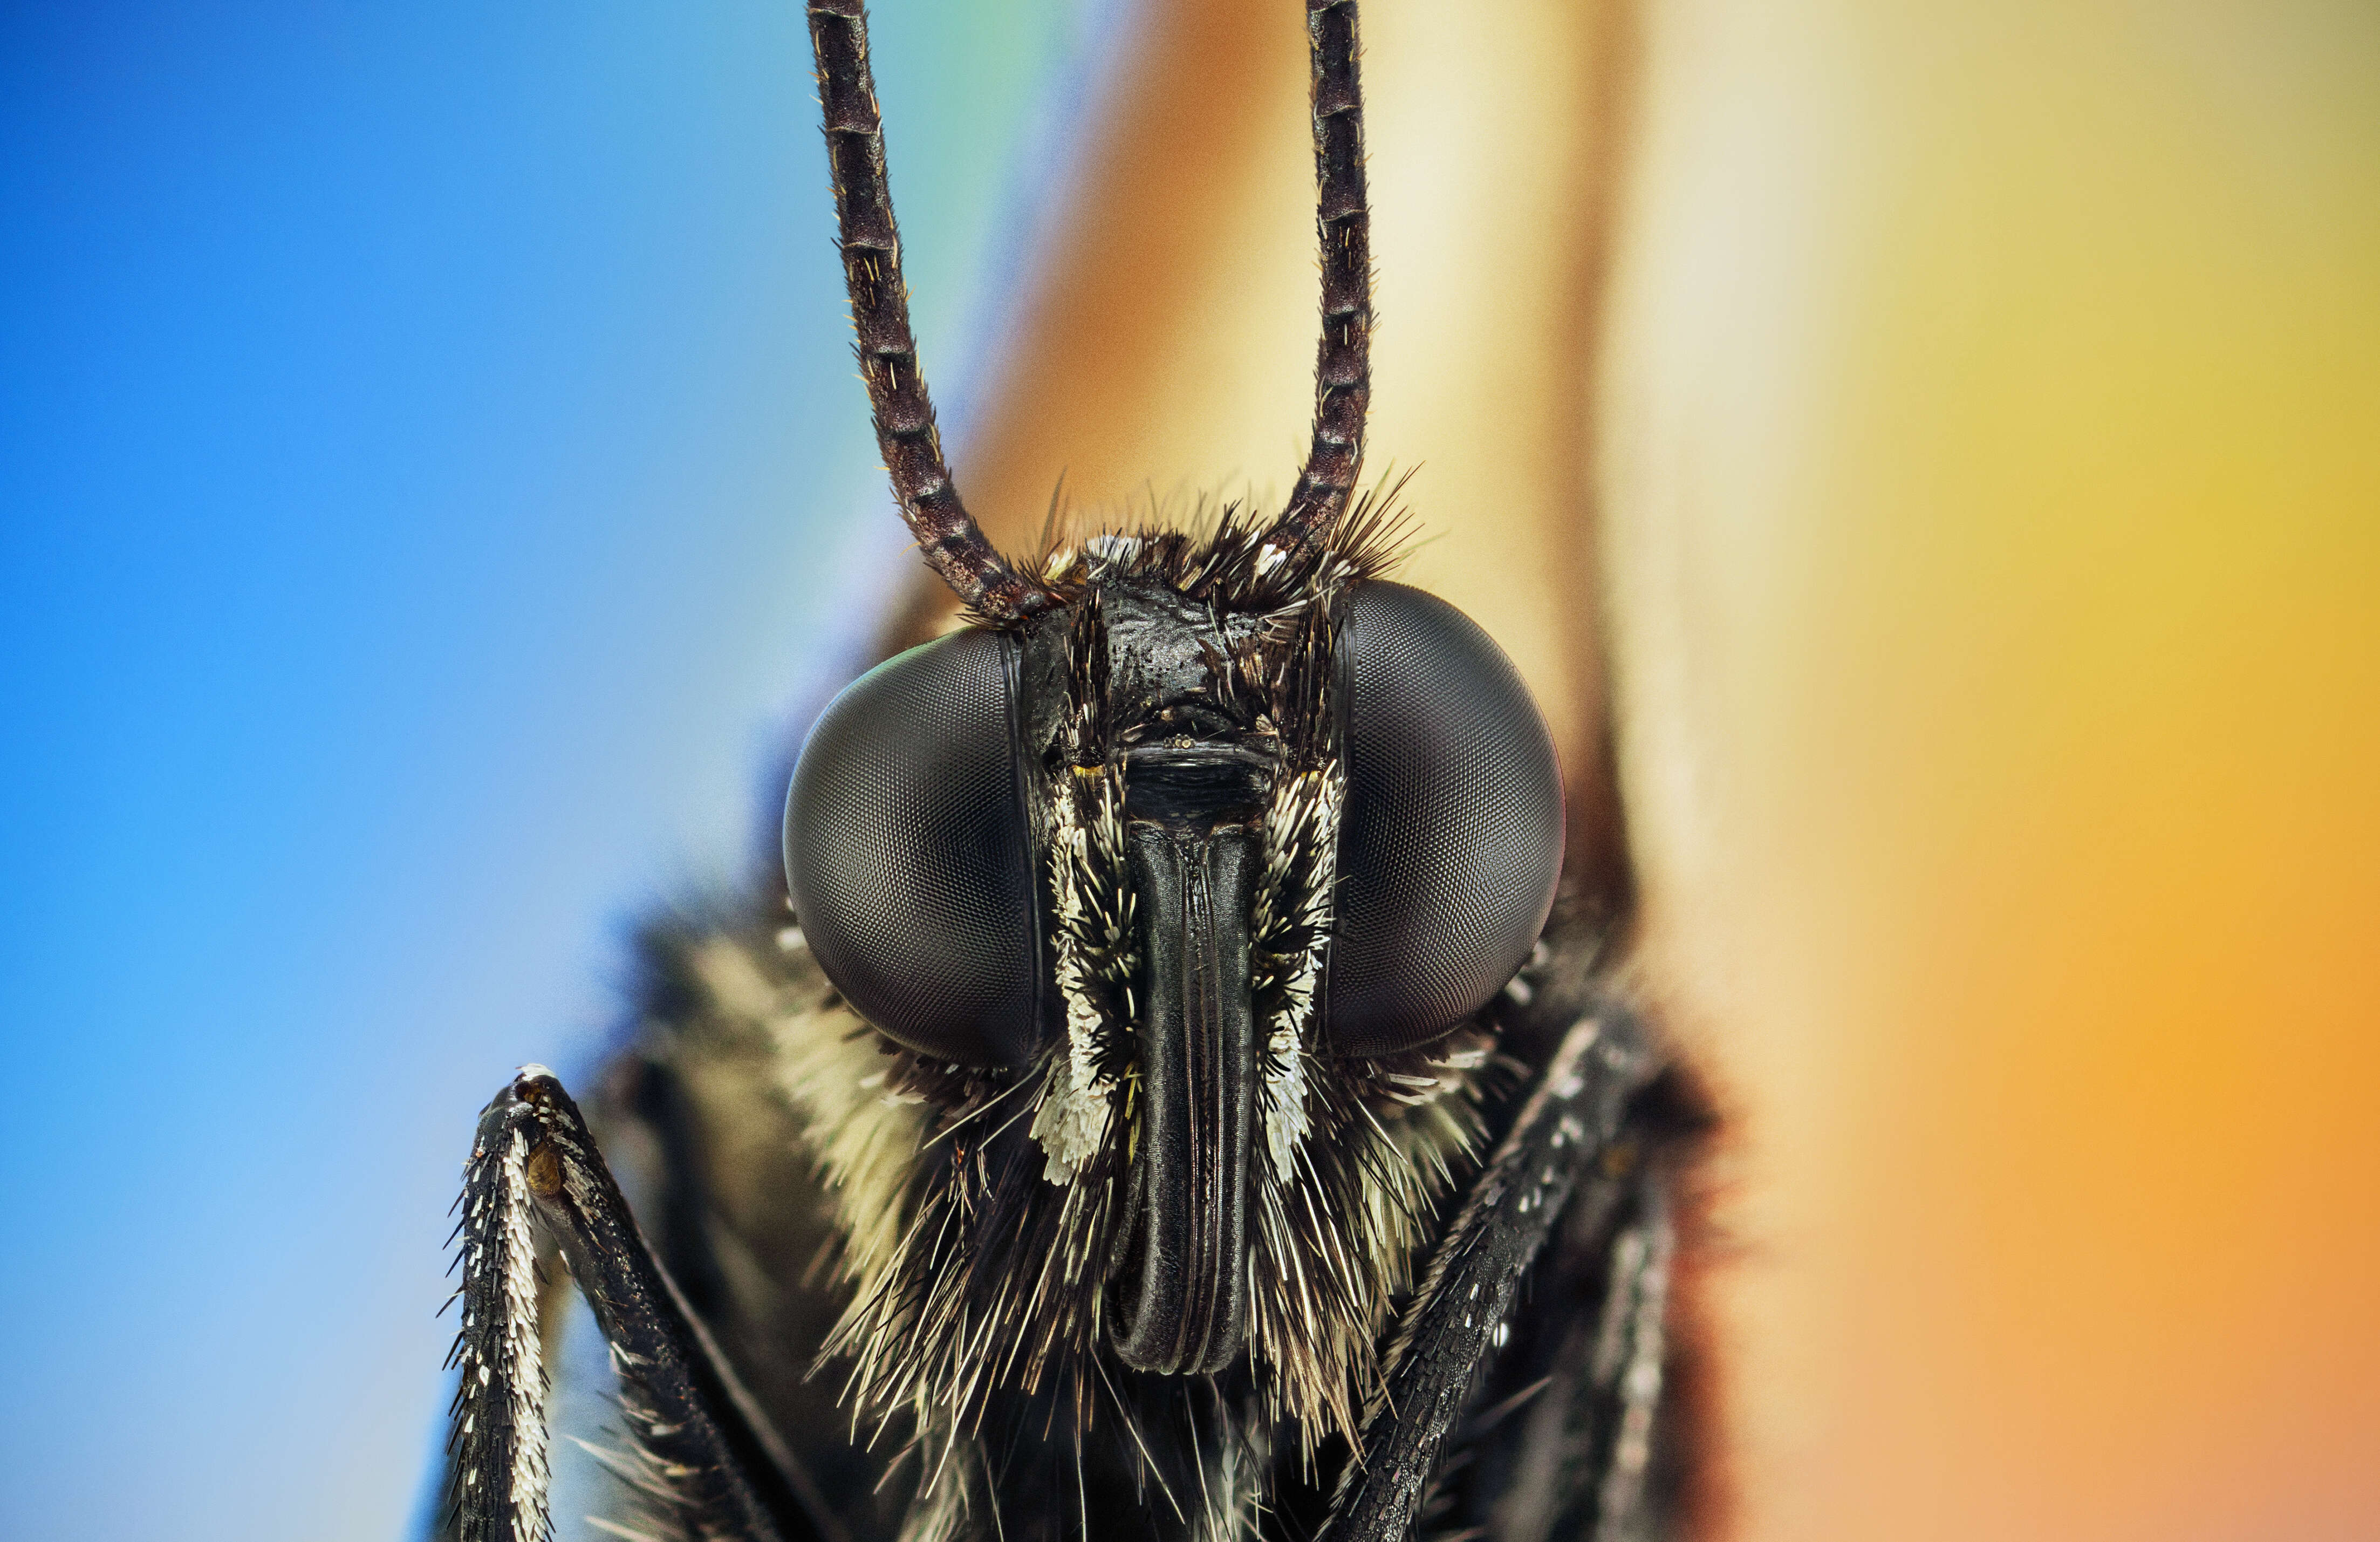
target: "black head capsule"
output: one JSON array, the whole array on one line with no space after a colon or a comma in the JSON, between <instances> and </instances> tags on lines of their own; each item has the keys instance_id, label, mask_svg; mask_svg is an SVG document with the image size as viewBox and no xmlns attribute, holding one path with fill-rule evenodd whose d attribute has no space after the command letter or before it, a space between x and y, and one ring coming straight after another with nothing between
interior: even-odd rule
<instances>
[{"instance_id":1,"label":"black head capsule","mask_svg":"<svg viewBox=\"0 0 2380 1542\"><path fill-rule=\"evenodd\" d=\"M1365 455L1372 285L1353 0L1307 0L1323 294L1311 447L1283 507L1267 519L1227 512L1211 533L1107 533L1026 565L999 554L969 516L942 453L911 331L858 0L815 0L808 11L861 367L893 492L920 552L967 607L967 630L900 656L857 681L830 706L805 746L786 807L788 889L815 958L852 1008L926 1065L899 1068L902 1093L929 1103L891 1243L865 1255L834 1346L854 1355L856 1395L873 1403L976 1408L992 1385L1032 1390L1102 1354L1148 1374L1208 1374L1249 1354L1268 1380L1267 1407L1345 1434L1378 1368L1375 1337L1475 1135L1466 1050L1421 1075L1399 1058L1469 1022L1525 959L1547 917L1561 859L1560 779L1545 727L1509 662L1470 620L1422 592L1379 580L1390 519L1352 496Z\"/></svg>"},{"instance_id":2,"label":"black head capsule","mask_svg":"<svg viewBox=\"0 0 2380 1542\"><path fill-rule=\"evenodd\" d=\"M1248 1222L1265 1125L1298 1126L1306 1111L1265 1107L1290 1055L1318 1075L1336 1059L1386 1057L1426 1043L1470 1019L1521 966L1546 920L1561 859L1561 783L1549 736L1515 670L1482 630L1445 601L1393 582L1351 580L1292 605L1300 625L1284 628L1279 604L1236 611L1140 576L1135 544L1088 561L1096 581L1024 635L965 632L904 653L855 683L824 713L804 749L787 805L788 887L816 957L851 1005L892 1040L930 1059L1050 1075L1051 1171L1078 1167L1064 1127L1099 1128L1126 1105L1110 1318L1114 1351L1134 1367L1170 1374L1217 1370L1239 1354L1246 1334Z\"/></svg>"}]
</instances>

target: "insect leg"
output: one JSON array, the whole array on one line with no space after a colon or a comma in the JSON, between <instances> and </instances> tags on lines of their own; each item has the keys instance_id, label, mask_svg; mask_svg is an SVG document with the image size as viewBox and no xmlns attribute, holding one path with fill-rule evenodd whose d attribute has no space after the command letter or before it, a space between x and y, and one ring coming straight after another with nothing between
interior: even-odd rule
<instances>
[{"instance_id":1,"label":"insect leg","mask_svg":"<svg viewBox=\"0 0 2380 1542\"><path fill-rule=\"evenodd\" d=\"M1648 1170L1639 1179L1640 1196L1635 1221L1616 1239L1609 1290L1589 1374L1595 1400L1593 1466L1594 1542L1631 1542L1645 1533L1655 1423L1660 1405L1667 1340L1667 1311L1675 1235L1666 1173Z\"/></svg>"},{"instance_id":2,"label":"insect leg","mask_svg":"<svg viewBox=\"0 0 2380 1542\"><path fill-rule=\"evenodd\" d=\"M1496 1542L1635 1542L1660 1535L1673 1506L1677 1430L1661 1423L1676 1416L1664 1403L1673 1207L1682 1135L1666 1118L1670 1111L1639 1099L1618 1138L1582 1180L1528 1279L1524 1301L1508 1321L1510 1335L1449 1443L1460 1454L1442 1459L1423 1512L1424 1523L1442 1532L1452 1516Z\"/></svg>"},{"instance_id":3,"label":"insect leg","mask_svg":"<svg viewBox=\"0 0 2380 1542\"><path fill-rule=\"evenodd\" d=\"M808 1479L735 1379L650 1251L571 1098L543 1067L528 1066L493 1099L480 1116L461 1202L462 1323L454 1357L463 1372L453 1412L454 1500L459 1542L545 1542L548 1536L544 1367L536 1311L535 1233L540 1227L557 1242L610 1347L633 1429L671 1506L700 1535L746 1542L839 1542L840 1534Z\"/></svg>"},{"instance_id":4,"label":"insect leg","mask_svg":"<svg viewBox=\"0 0 2380 1542\"><path fill-rule=\"evenodd\" d=\"M1608 1003L1569 1028L1546 1072L1440 1244L1390 1349L1384 1386L1366 1416L1356 1460L1349 1463L1326 1531L1337 1542L1404 1542L1423 1499L1442 1444L1463 1408L1515 1301L1521 1281L1581 1180L1609 1183L1600 1163L1622 1131L1630 1100L1658 1067L1645 1026L1633 1013Z\"/></svg>"}]
</instances>

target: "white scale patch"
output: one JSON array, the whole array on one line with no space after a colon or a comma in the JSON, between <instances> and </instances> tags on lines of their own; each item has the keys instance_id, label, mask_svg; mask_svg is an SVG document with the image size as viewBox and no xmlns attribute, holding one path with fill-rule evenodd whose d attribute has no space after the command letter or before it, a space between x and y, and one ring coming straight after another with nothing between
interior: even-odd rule
<instances>
[{"instance_id":1,"label":"white scale patch","mask_svg":"<svg viewBox=\"0 0 2380 1542\"><path fill-rule=\"evenodd\" d=\"M1106 1136L1115 1084L1103 1068L1111 1027L1098 991L1123 984L1106 977L1121 965L1128 967L1130 905L1101 906L1093 896L1099 863L1113 873L1121 869L1121 835L1111 779L1098 773L1094 812L1087 825L1079 815L1075 787L1061 784L1052 801L1051 874L1056 914L1055 977L1063 1002L1068 1036L1066 1054L1053 1061L1030 1132L1047 1156L1045 1177L1052 1184L1068 1184L1098 1151Z\"/></svg>"},{"instance_id":2,"label":"white scale patch","mask_svg":"<svg viewBox=\"0 0 2380 1542\"><path fill-rule=\"evenodd\" d=\"M1268 872L1252 929L1261 950L1275 937L1293 928L1308 928L1310 941L1297 955L1283 988L1283 1002L1268 1025L1263 1112L1267 1150L1275 1174L1289 1174L1295 1149L1309 1132L1305 1044L1313 1026L1333 893L1338 828L1344 784L1335 762L1326 769L1301 773L1281 787L1268 810L1266 823ZM1279 909L1285 902L1297 907L1286 914ZM1303 864L1306 870L1302 880L1293 869Z\"/></svg>"},{"instance_id":3,"label":"white scale patch","mask_svg":"<svg viewBox=\"0 0 2380 1542\"><path fill-rule=\"evenodd\" d=\"M525 1171L528 1149L527 1135L516 1130L503 1158L500 1191L504 1212L502 1216L504 1352L510 1385L510 1415L515 1439L509 1491L521 1536L535 1537L547 1536L548 1434L541 1400L545 1380L538 1320L534 1240L531 1226L531 1199Z\"/></svg>"}]
</instances>

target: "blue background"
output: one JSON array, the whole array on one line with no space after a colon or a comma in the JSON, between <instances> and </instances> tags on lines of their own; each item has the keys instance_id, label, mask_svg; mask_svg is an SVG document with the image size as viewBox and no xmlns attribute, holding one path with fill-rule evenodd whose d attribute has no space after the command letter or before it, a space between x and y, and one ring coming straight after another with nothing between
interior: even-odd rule
<instances>
[{"instance_id":1,"label":"blue background","mask_svg":"<svg viewBox=\"0 0 2380 1542\"><path fill-rule=\"evenodd\" d=\"M734 875L765 847L777 765L907 568L852 370L801 13L792 4L77 4L0 10L0 1016L10 1095L0 1124L1 1533L11 1537L391 1538L411 1524L442 1405L445 1215L476 1110L516 1062L584 1070L613 1031L624 929L641 908ZM1087 69L1114 17L1086 4L881 6L875 45L922 339L955 438L1060 167Z\"/></svg>"}]
</instances>

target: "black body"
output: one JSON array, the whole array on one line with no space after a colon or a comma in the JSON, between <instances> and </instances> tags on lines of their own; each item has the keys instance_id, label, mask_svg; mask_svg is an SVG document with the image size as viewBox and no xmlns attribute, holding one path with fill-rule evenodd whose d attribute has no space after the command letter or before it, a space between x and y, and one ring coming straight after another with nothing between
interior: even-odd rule
<instances>
[{"instance_id":1,"label":"black body","mask_svg":"<svg viewBox=\"0 0 2380 1542\"><path fill-rule=\"evenodd\" d=\"M991 550L957 496L916 365L859 0L814 0L808 10L860 360L893 489L926 558L969 606L963 630L885 662L838 697L808 735L785 804L783 882L650 930L634 1030L583 1115L549 1073L528 1066L482 1113L460 1204L461 1320L448 1528L464 1542L536 1542L548 1529L553 1461L546 1402L572 1288L588 1302L618 1384L614 1417L586 1438L610 1535L843 1542L1084 1538L1401 1542L1419 1525L1503 1542L1646 1539L1677 1530L1687 1447L1669 1382L1677 1167L1702 1122L1647 1023L1602 976L1623 896L1560 894L1565 812L1555 748L1518 673L1481 629L1442 601L1388 580L1398 516L1354 492L1369 391L1369 254L1354 0L1308 0L1323 291L1313 446L1287 504L1270 517L1226 507L1203 530L1099 531L1022 561Z\"/></svg>"}]
</instances>

